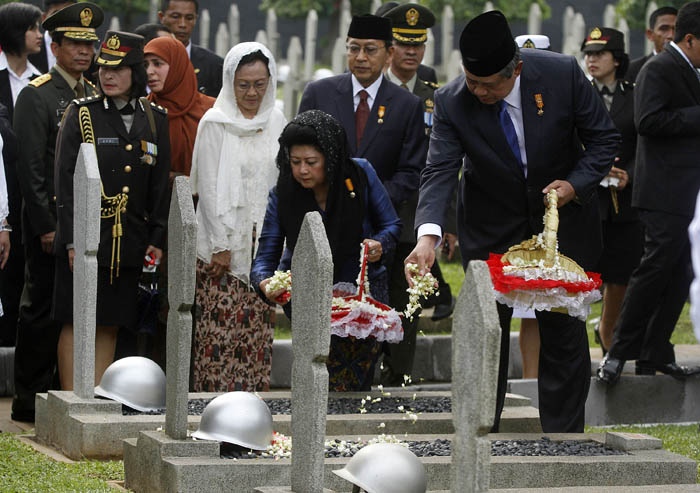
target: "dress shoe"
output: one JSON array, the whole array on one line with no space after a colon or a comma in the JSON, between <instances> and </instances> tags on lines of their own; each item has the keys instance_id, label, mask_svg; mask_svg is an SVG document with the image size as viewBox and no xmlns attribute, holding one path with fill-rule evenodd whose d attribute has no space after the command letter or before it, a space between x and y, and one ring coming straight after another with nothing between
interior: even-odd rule
<instances>
[{"instance_id":1,"label":"dress shoe","mask_svg":"<svg viewBox=\"0 0 700 493\"><path fill-rule=\"evenodd\" d=\"M610 386L614 385L618 381L624 367L625 361L612 357L608 354L601 362L597 372L598 380Z\"/></svg>"},{"instance_id":2,"label":"dress shoe","mask_svg":"<svg viewBox=\"0 0 700 493\"><path fill-rule=\"evenodd\" d=\"M637 361L635 368L635 375L655 375L657 371L675 378L681 380L685 379L687 377L700 374L700 367L688 367L679 365L675 362L663 364L656 364L651 362L641 361Z\"/></svg>"},{"instance_id":3,"label":"dress shoe","mask_svg":"<svg viewBox=\"0 0 700 493\"><path fill-rule=\"evenodd\" d=\"M605 357L607 353L607 348L603 345L601 335L600 337L599 327L596 327L592 330L594 330L594 336L595 342L599 344L602 351L603 358L604 357Z\"/></svg>"},{"instance_id":4,"label":"dress shoe","mask_svg":"<svg viewBox=\"0 0 700 493\"><path fill-rule=\"evenodd\" d=\"M453 313L456 301L453 296L449 304L436 304L434 310L432 317L431 315L431 320L436 321L449 317Z\"/></svg>"}]
</instances>

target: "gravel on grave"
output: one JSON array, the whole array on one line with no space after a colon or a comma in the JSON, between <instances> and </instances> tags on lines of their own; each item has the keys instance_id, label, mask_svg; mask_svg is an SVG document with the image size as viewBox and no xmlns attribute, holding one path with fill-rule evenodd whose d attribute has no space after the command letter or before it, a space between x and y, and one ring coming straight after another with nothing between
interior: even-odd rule
<instances>
[{"instance_id":1,"label":"gravel on grave","mask_svg":"<svg viewBox=\"0 0 700 493\"><path fill-rule=\"evenodd\" d=\"M408 411L415 413L451 413L451 397L417 397L415 400L411 398L383 396L379 401L367 400L364 405L367 414L387 414L400 413ZM328 414L336 415L343 414L359 414L362 406L362 399L356 398L328 398ZM266 399L265 401L273 415L291 414L291 400L287 398L280 399ZM190 399L188 405L188 415L201 415L204 409L211 399ZM164 409L147 412L140 412L123 405L122 410L123 415L133 415L142 414L157 415L166 413ZM403 410L398 409L403 405Z\"/></svg>"},{"instance_id":2,"label":"gravel on grave","mask_svg":"<svg viewBox=\"0 0 700 493\"><path fill-rule=\"evenodd\" d=\"M546 437L538 440L499 440L491 442L491 456L594 456L627 455L624 451L612 449L595 441L580 441L576 440L554 441ZM430 441L407 441L408 448L419 457L450 456L451 452L451 441L446 439L439 439ZM343 443L336 439L333 445L326 444L326 458L334 458L351 457L365 445L357 442L347 441ZM275 459L271 456L263 457L249 451L241 451L226 444L222 444L220 457L230 459L245 459L262 458Z\"/></svg>"}]
</instances>

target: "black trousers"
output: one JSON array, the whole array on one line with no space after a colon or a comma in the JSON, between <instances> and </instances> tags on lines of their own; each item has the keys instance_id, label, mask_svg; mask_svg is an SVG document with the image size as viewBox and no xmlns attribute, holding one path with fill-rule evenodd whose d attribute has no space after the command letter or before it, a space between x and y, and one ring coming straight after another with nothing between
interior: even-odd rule
<instances>
[{"instance_id":1,"label":"black trousers","mask_svg":"<svg viewBox=\"0 0 700 493\"><path fill-rule=\"evenodd\" d=\"M25 261L21 238L21 231L17 228L10 233L11 250L9 258L4 269L0 271L0 297L2 304L4 314L0 319L0 346L6 346L10 347L15 345L19 308L24 281L24 275Z\"/></svg>"},{"instance_id":2,"label":"black trousers","mask_svg":"<svg viewBox=\"0 0 700 493\"><path fill-rule=\"evenodd\" d=\"M539 361L538 386L539 409L541 425L545 433L579 433L584 431L585 417L585 404L590 386L591 364L585 322L561 313L536 311L539 328L541 344ZM510 330L512 309L498 302L497 307L502 332L500 354L496 414L492 432L498 432L507 388Z\"/></svg>"},{"instance_id":3,"label":"black trousers","mask_svg":"<svg viewBox=\"0 0 700 493\"><path fill-rule=\"evenodd\" d=\"M693 278L688 227L692 218L655 211L645 210L640 212L640 218L644 227L644 252L640 263L631 276L614 332L614 340L609 352L612 357L624 360L640 360L658 364L676 362L670 338L688 296L690 284Z\"/></svg>"},{"instance_id":4,"label":"black trousers","mask_svg":"<svg viewBox=\"0 0 700 493\"><path fill-rule=\"evenodd\" d=\"M15 393L12 406L13 417L33 417L35 394L57 388L57 344L61 329L61 324L51 319L51 309L54 281L54 256L43 252L39 238L35 237L25 244L25 281L20 305L14 365Z\"/></svg>"}]
</instances>

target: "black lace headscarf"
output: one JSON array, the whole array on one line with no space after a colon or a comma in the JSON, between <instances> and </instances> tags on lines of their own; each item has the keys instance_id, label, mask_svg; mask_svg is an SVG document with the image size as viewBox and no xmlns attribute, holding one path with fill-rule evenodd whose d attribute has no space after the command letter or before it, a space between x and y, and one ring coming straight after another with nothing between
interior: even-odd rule
<instances>
[{"instance_id":1,"label":"black lace headscarf","mask_svg":"<svg viewBox=\"0 0 700 493\"><path fill-rule=\"evenodd\" d=\"M367 179L366 174L349 156L345 130L339 122L329 115L319 110L310 110L300 114L287 124L279 139L280 146L277 158L277 165L280 171L277 186L279 219L289 248L294 249L304 216L307 212L319 210L312 190L305 189L293 178L290 162L290 148L296 145L309 145L314 147L324 156L326 180L329 186L324 223L334 261L334 282L340 281L336 278L344 260L359 257L359 246L363 239L362 230L362 223L366 213L364 199L366 195Z\"/></svg>"}]
</instances>

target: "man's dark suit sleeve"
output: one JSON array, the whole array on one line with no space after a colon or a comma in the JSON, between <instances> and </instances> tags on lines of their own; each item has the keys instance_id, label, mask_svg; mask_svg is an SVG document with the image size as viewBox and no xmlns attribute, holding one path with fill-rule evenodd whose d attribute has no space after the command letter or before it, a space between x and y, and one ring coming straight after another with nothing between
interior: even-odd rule
<instances>
[{"instance_id":1,"label":"man's dark suit sleeve","mask_svg":"<svg viewBox=\"0 0 700 493\"><path fill-rule=\"evenodd\" d=\"M419 203L416 211L415 228L417 229L421 224L434 223L440 225L445 231L445 217L449 202L448 198L458 179L458 173L464 157L464 153L457 130L447 118L442 106L443 96L440 92L436 92L434 97L435 103L432 128L426 166L421 174Z\"/></svg>"},{"instance_id":2,"label":"man's dark suit sleeve","mask_svg":"<svg viewBox=\"0 0 700 493\"><path fill-rule=\"evenodd\" d=\"M586 78L575 59L571 57L572 70L574 123L578 137L583 147L583 151L574 167L565 179L573 186L578 196L584 200L595 190L601 180L609 171L617 154L621 138L602 101L591 84Z\"/></svg>"},{"instance_id":3,"label":"man's dark suit sleeve","mask_svg":"<svg viewBox=\"0 0 700 493\"><path fill-rule=\"evenodd\" d=\"M56 230L55 220L49 210L50 198L46 185L44 153L48 145L47 138L50 132L48 127L51 123L44 116L48 114L45 102L40 96L34 87L27 86L20 93L16 102L13 125L19 146L19 152L17 164L17 173L25 208L31 223L31 228L35 235L42 235Z\"/></svg>"},{"instance_id":4,"label":"man's dark suit sleeve","mask_svg":"<svg viewBox=\"0 0 700 493\"><path fill-rule=\"evenodd\" d=\"M420 181L420 174L425 165L426 147L427 143L424 130L422 102L412 94L413 106L408 112L408 120L404 128L404 133L402 139L402 146L398 162L394 173L391 178L382 182L395 206L408 199L411 194L418 190Z\"/></svg>"},{"instance_id":5,"label":"man's dark suit sleeve","mask_svg":"<svg viewBox=\"0 0 700 493\"><path fill-rule=\"evenodd\" d=\"M680 81L670 79L677 76L677 71L649 70L644 70L637 79L637 85L634 90L635 100L635 122L639 135L658 137L691 137L700 135L700 105L670 109L674 106L671 102Z\"/></svg>"}]
</instances>

